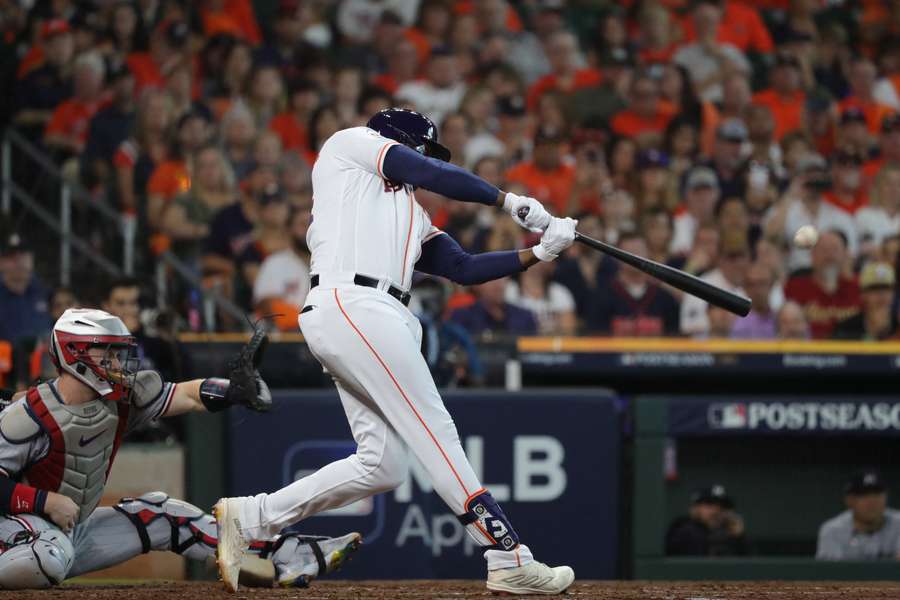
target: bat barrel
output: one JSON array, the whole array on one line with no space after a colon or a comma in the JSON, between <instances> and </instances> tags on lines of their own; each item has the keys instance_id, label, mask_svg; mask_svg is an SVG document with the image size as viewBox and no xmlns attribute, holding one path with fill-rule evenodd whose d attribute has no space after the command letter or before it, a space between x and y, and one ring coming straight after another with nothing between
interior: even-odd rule
<instances>
[{"instance_id":1,"label":"bat barrel","mask_svg":"<svg viewBox=\"0 0 900 600\"><path fill-rule=\"evenodd\" d=\"M743 317L749 314L752 304L749 299L709 283L695 276L669 266L633 254L611 245L576 232L575 240L624 262L659 280L716 306Z\"/></svg>"}]
</instances>

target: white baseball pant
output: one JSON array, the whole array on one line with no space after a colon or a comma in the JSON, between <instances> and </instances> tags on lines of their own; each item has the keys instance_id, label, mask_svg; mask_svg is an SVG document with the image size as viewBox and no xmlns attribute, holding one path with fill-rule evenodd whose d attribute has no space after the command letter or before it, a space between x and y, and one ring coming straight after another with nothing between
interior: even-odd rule
<instances>
[{"instance_id":1,"label":"white baseball pant","mask_svg":"<svg viewBox=\"0 0 900 600\"><path fill-rule=\"evenodd\" d=\"M463 450L456 427L439 394L420 349L422 331L418 319L395 298L377 289L353 285L349 277L320 275L320 285L310 291L305 304L315 307L299 316L300 327L310 350L334 379L357 446L356 454L329 464L314 473L275 492L244 498L240 518L244 538L269 539L286 527L326 509L341 507L368 496L394 489L402 483L406 475L407 445L430 475L435 490L456 515L464 515L467 501L484 491ZM485 553L490 570L522 565L532 560L530 550L522 543L512 552L490 550ZM482 545L492 542L471 525L466 530Z\"/></svg>"}]
</instances>

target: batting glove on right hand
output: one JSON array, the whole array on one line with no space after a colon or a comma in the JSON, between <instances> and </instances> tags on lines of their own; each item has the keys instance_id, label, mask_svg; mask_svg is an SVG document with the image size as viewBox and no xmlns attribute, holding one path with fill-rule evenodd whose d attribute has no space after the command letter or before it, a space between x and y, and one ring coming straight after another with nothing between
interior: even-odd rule
<instances>
[{"instance_id":1,"label":"batting glove on right hand","mask_svg":"<svg viewBox=\"0 0 900 600\"><path fill-rule=\"evenodd\" d=\"M551 261L557 259L559 254L573 244L575 236L575 229L577 225L577 220L570 218L558 218L552 217L548 226L541 239L539 244L533 247L532 250L536 257L542 261Z\"/></svg>"},{"instance_id":2,"label":"batting glove on right hand","mask_svg":"<svg viewBox=\"0 0 900 600\"><path fill-rule=\"evenodd\" d=\"M539 201L533 198L525 196L521 196L511 193L507 193L504 199L503 209L508 212L519 225L535 233L543 232L548 226L552 217Z\"/></svg>"}]
</instances>

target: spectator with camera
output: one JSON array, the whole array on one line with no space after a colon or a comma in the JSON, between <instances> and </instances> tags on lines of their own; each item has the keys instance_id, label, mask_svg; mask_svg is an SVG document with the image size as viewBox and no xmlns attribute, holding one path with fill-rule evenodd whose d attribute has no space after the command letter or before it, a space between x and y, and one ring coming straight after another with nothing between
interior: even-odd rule
<instances>
[{"instance_id":1,"label":"spectator with camera","mask_svg":"<svg viewBox=\"0 0 900 600\"><path fill-rule=\"evenodd\" d=\"M887 485L881 474L875 469L867 469L855 473L846 484L844 500L847 510L825 522L819 529L816 553L816 559L830 561L857 560L900 559L900 512L887 507Z\"/></svg>"}]
</instances>

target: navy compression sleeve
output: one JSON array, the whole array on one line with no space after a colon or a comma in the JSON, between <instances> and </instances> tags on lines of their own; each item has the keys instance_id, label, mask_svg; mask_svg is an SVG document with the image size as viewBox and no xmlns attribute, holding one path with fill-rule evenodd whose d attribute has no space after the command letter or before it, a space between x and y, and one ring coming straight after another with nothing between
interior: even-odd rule
<instances>
[{"instance_id":1,"label":"navy compression sleeve","mask_svg":"<svg viewBox=\"0 0 900 600\"><path fill-rule=\"evenodd\" d=\"M456 200L481 203L488 205L495 205L499 192L497 188L475 175L450 163L424 156L405 146L398 144L389 147L383 162L383 172L389 180L408 184L434 192Z\"/></svg>"},{"instance_id":2,"label":"navy compression sleeve","mask_svg":"<svg viewBox=\"0 0 900 600\"><path fill-rule=\"evenodd\" d=\"M421 255L415 266L417 271L444 277L462 285L473 285L500 278L524 270L517 251L501 251L472 255L464 251L455 240L446 234L439 234L423 244Z\"/></svg>"}]
</instances>

